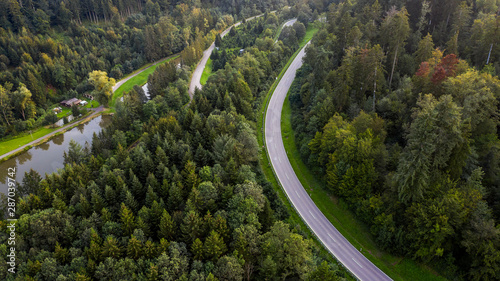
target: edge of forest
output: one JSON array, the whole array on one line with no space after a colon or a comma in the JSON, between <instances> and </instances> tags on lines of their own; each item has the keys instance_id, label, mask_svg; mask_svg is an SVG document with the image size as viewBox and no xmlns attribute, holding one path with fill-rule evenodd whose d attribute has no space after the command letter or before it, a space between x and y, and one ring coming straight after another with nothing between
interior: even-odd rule
<instances>
[{"instance_id":1,"label":"edge of forest","mask_svg":"<svg viewBox=\"0 0 500 281\"><path fill-rule=\"evenodd\" d=\"M311 196L311 198L316 205L341 234L352 244L357 248L361 248L361 253L394 280L447 280L441 276L436 276L435 270L423 264L418 263L408 258L395 256L379 248L372 238L366 225L357 219L346 207L342 199L338 199L334 196L327 193L323 182L313 175L309 168L304 164L296 147L294 131L291 127L291 110L288 93L284 103L281 115L281 132L285 150L292 156L289 157L290 163L298 179ZM336 200L338 204L327 204L330 203L335 203Z\"/></svg>"},{"instance_id":2,"label":"edge of forest","mask_svg":"<svg viewBox=\"0 0 500 281\"><path fill-rule=\"evenodd\" d=\"M343 273L344 277L350 280L356 280L348 270L329 252L326 249L319 239L314 234L298 214L296 210L289 200L282 187L276 178L276 175L268 157L267 150L264 140L264 128L263 126L269 101L276 87L280 80L300 51L305 47L306 43L310 41L312 37L319 29L315 28L311 28L306 35L300 44L298 49L289 59L286 64L282 69L277 78L273 83L264 97L260 106L257 119L257 139L258 143L261 148L259 161L264 175L271 184L281 200L288 210L290 215L288 219L290 226L296 228L299 226L299 230L309 239L310 239L319 250L322 255L326 257L332 262L336 264Z\"/></svg>"}]
</instances>

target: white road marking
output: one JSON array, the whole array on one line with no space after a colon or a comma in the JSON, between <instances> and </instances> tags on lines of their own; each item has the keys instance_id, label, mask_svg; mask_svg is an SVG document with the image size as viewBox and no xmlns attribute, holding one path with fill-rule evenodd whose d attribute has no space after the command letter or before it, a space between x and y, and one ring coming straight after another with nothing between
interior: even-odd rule
<instances>
[{"instance_id":1,"label":"white road marking","mask_svg":"<svg viewBox=\"0 0 500 281\"><path fill-rule=\"evenodd\" d=\"M353 257L352 259L356 264L362 268L364 267L362 266L361 266Z\"/></svg>"},{"instance_id":2,"label":"white road marking","mask_svg":"<svg viewBox=\"0 0 500 281\"><path fill-rule=\"evenodd\" d=\"M297 191L295 191L296 195L300 198L301 198Z\"/></svg>"},{"instance_id":3,"label":"white road marking","mask_svg":"<svg viewBox=\"0 0 500 281\"><path fill-rule=\"evenodd\" d=\"M278 158L280 163L282 163L281 158Z\"/></svg>"},{"instance_id":4,"label":"white road marking","mask_svg":"<svg viewBox=\"0 0 500 281\"><path fill-rule=\"evenodd\" d=\"M337 243L335 239L329 234L331 233L327 233L328 236L336 243Z\"/></svg>"},{"instance_id":5,"label":"white road marking","mask_svg":"<svg viewBox=\"0 0 500 281\"><path fill-rule=\"evenodd\" d=\"M316 218L310 210L309 212L312 216L315 220Z\"/></svg>"},{"instance_id":6,"label":"white road marking","mask_svg":"<svg viewBox=\"0 0 500 281\"><path fill-rule=\"evenodd\" d=\"M285 173L285 174L287 178L288 179L289 179L288 174Z\"/></svg>"},{"instance_id":7,"label":"white road marking","mask_svg":"<svg viewBox=\"0 0 500 281\"><path fill-rule=\"evenodd\" d=\"M346 241L342 240L342 244L334 239L333 234L327 232L331 231L334 232L334 227L329 223L327 229L333 229L325 231L329 236L336 243L325 243L327 248L331 253L336 252L342 259L345 263L344 264L353 274L356 278L360 280L359 275L364 273L370 275L369 279L386 280L392 280L367 260L362 260L363 258L357 250L352 256L349 252L352 245ZM281 136L279 130L273 129L279 126L280 122L279 118L280 114L271 110L277 105L274 104L281 99L281 95L285 94L288 90L288 84L292 82L295 77L290 77L292 71L302 64L298 61L294 60L278 85L270 102L268 110L265 130L266 136L266 140L272 139L277 143ZM300 204L294 204L300 214L304 214L308 210L311 216L316 222L309 221L306 223L312 227L320 222L306 205L296 202ZM281 141L279 151L274 151L271 149L268 150L269 155L278 155L278 152L282 155L283 149L289 156L289 152L284 149ZM290 193L297 190L295 184L290 186L283 185L284 190ZM290 171L287 166L286 169L280 169L281 171L277 173L281 181L283 173L289 178L285 171ZM300 184L297 180L296 175L292 174L293 180L300 188ZM349 255L357 265L353 266L348 260ZM302 50L297 57L303 58L304 54L304 50ZM359 263L366 262L367 270ZM340 232L338 238L342 239ZM270 142L270 147L275 143ZM357 259L361 259L358 264ZM288 161L285 165L289 165ZM307 190L307 194L311 196Z\"/></svg>"}]
</instances>

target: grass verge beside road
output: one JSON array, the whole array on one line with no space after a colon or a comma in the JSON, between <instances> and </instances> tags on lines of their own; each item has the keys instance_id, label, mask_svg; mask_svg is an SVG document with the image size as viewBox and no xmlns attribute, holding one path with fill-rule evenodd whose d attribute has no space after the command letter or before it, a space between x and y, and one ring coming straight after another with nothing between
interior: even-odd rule
<instances>
[{"instance_id":1,"label":"grass verge beside road","mask_svg":"<svg viewBox=\"0 0 500 281\"><path fill-rule=\"evenodd\" d=\"M286 20L282 23L281 23L276 32L273 38L273 41L277 41L280 35L284 25L288 20Z\"/></svg>"},{"instance_id":2,"label":"grass verge beside road","mask_svg":"<svg viewBox=\"0 0 500 281\"><path fill-rule=\"evenodd\" d=\"M0 146L0 155L2 155L20 147L33 141L58 129L59 128L50 128L43 127L39 128L31 134L28 132L16 137L2 142Z\"/></svg>"},{"instance_id":3,"label":"grass verge beside road","mask_svg":"<svg viewBox=\"0 0 500 281\"><path fill-rule=\"evenodd\" d=\"M309 24L306 30L306 33L304 37L299 44L300 48L302 48L307 42L311 40L314 35L319 30L319 26L316 25L316 23L312 23L310 24Z\"/></svg>"},{"instance_id":4,"label":"grass verge beside road","mask_svg":"<svg viewBox=\"0 0 500 281\"><path fill-rule=\"evenodd\" d=\"M205 85L208 79L212 74L212 60L209 58L207 61L206 65L204 69L201 77L200 82L201 85Z\"/></svg>"},{"instance_id":5,"label":"grass verge beside road","mask_svg":"<svg viewBox=\"0 0 500 281\"><path fill-rule=\"evenodd\" d=\"M305 234L307 238L311 239L319 250L319 252L331 262L334 263L339 264L339 270L343 272L343 274L347 280L354 280L354 278L335 260L311 231L297 213L295 209L291 204L287 196L276 179L273 169L268 158L266 150L262 149L260 153L260 159L259 161L264 174L269 182L270 182L289 212L290 216L287 221L291 227L296 229L299 228ZM304 41L299 48L291 57L274 82L264 98L257 114L257 127L259 128L257 131L257 139L260 147L265 148L263 136L264 130L264 118L268 103L278 83L288 68L307 41ZM311 33L309 38L311 38L317 30L310 30Z\"/></svg>"},{"instance_id":6,"label":"grass verge beside road","mask_svg":"<svg viewBox=\"0 0 500 281\"><path fill-rule=\"evenodd\" d=\"M291 125L291 109L288 97L285 100L281 117L282 136L285 148L288 154L290 162L298 178L303 186L311 196L312 200L329 220L342 234L352 245L358 249L362 249L362 253L373 263L394 280L446 280L445 278L438 276L431 268L417 263L411 259L395 256L383 251L377 246L370 233L369 227L356 219L354 215L341 200L338 200L327 192L323 181L321 180L309 170L308 166L304 164L295 143L295 137Z\"/></svg>"},{"instance_id":7,"label":"grass verge beside road","mask_svg":"<svg viewBox=\"0 0 500 281\"><path fill-rule=\"evenodd\" d=\"M135 76L119 87L114 93L111 101L109 105L113 109L117 100L122 97L125 92L129 92L135 85L143 86L147 82L148 76L154 72L158 66L167 62L176 59L181 55L176 55L165 60L155 65L149 65L150 67L146 69L142 72ZM137 71L143 70L146 67L143 67ZM127 76L133 75L133 73Z\"/></svg>"}]
</instances>

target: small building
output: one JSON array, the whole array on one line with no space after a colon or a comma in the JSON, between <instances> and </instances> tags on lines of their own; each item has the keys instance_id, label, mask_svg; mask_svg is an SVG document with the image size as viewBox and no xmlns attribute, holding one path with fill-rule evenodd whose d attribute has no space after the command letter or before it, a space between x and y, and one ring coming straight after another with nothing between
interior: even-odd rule
<instances>
[{"instance_id":1,"label":"small building","mask_svg":"<svg viewBox=\"0 0 500 281\"><path fill-rule=\"evenodd\" d=\"M55 114L61 113L62 112L62 108L60 107L56 107L52 109Z\"/></svg>"},{"instance_id":2,"label":"small building","mask_svg":"<svg viewBox=\"0 0 500 281\"><path fill-rule=\"evenodd\" d=\"M84 100L79 103L79 104L83 106L86 106L84 105L88 104L88 102Z\"/></svg>"},{"instance_id":3,"label":"small building","mask_svg":"<svg viewBox=\"0 0 500 281\"><path fill-rule=\"evenodd\" d=\"M242 55L244 53L245 49L240 49L239 54L240 55Z\"/></svg>"},{"instance_id":4,"label":"small building","mask_svg":"<svg viewBox=\"0 0 500 281\"><path fill-rule=\"evenodd\" d=\"M72 107L73 105L77 105L82 101L76 98L73 98L71 99L60 102L61 105L68 107Z\"/></svg>"}]
</instances>

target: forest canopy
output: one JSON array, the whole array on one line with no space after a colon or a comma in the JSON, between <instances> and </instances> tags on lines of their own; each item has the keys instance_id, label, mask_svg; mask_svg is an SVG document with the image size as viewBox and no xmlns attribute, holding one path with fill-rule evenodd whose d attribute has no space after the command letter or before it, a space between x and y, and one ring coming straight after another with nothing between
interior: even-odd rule
<instances>
[{"instance_id":1,"label":"forest canopy","mask_svg":"<svg viewBox=\"0 0 500 281\"><path fill-rule=\"evenodd\" d=\"M359 219L368 224L372 234L382 248L432 265L450 279L479 280L497 280L500 269L500 202L498 138L500 85L499 1L376 1L340 1L329 6L326 26L315 36L307 49L303 67L298 72L289 97L292 108L292 124L303 161L318 175L322 177L330 193L346 203Z\"/></svg>"},{"instance_id":2,"label":"forest canopy","mask_svg":"<svg viewBox=\"0 0 500 281\"><path fill-rule=\"evenodd\" d=\"M5 280L272 280L286 279L317 280L338 280L347 276L329 256L323 253L298 224L290 224L288 210L264 175L259 164L260 148L257 141L256 114L265 93L298 46L285 46L281 40L274 44L273 36L282 22L302 11L303 18L313 18L312 8L304 3L277 15L267 13L260 18L244 23L233 33L221 40L224 50L246 48L242 55L228 55L224 60L224 65L210 77L203 90L197 90L191 102L187 93L191 65L196 64L203 49L215 38L214 34L241 16L258 14L260 9L269 10L282 3L263 3L258 7L249 1L232 1L235 7L219 1L201 3L156 1L103 1L116 6L109 9L96 10L86 1L73 1L82 5L68 9L80 16L70 21L68 28L51 23L46 34L37 35L41 48L46 40L54 43L52 53L17 66L44 70L45 66L39 61L52 61L55 67L63 67L67 59L70 64L63 72L78 71L70 62L90 65L68 85L68 91L91 92L103 103L109 102L109 90L115 79L146 62L180 52L184 65L179 67L171 61L159 66L147 81L151 99L147 100L141 87L137 85L116 102L115 113L109 126L93 136L91 144L81 145L72 141L63 156L65 167L56 173L42 176L33 170L25 174L18 188L16 238L16 275L7 273L7 220L0 221L0 279ZM35 32L26 20L25 30L6 29L6 43L28 38ZM26 93L24 84L14 85L15 80L8 80L4 91ZM136 60L137 64L116 76L112 70L121 62L122 68L129 59ZM53 94L47 104L67 94L60 88L52 84ZM73 61L60 54L61 49L75 56ZM13 75L12 68L8 66L3 73ZM214 6L232 8L225 11ZM40 104L34 102L33 108L37 110ZM43 75L40 84L47 83Z\"/></svg>"}]
</instances>

